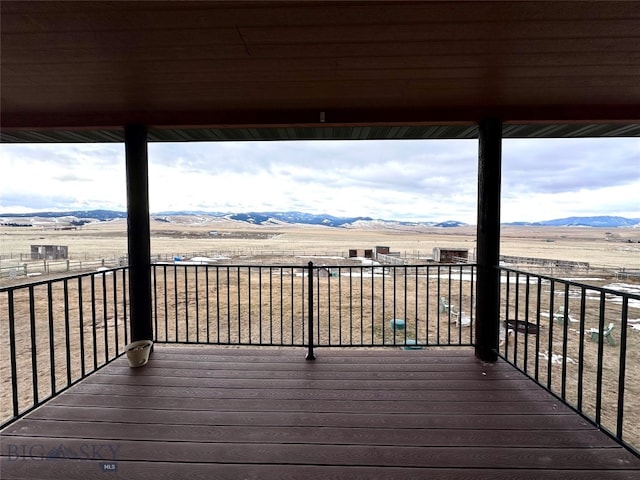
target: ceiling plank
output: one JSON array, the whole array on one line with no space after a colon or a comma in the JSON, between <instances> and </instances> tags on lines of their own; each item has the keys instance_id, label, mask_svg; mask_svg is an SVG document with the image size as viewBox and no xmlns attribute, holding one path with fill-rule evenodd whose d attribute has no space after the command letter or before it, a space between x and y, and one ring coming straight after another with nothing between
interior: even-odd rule
<instances>
[{"instance_id":1,"label":"ceiling plank","mask_svg":"<svg viewBox=\"0 0 640 480\"><path fill-rule=\"evenodd\" d=\"M325 111L332 122L351 124L434 122L472 122L489 115L500 115L504 120L557 121L628 121L640 118L640 2L459 1L343 2L277 1L197 2L128 1L116 2L26 2L3 0L0 21L2 71L0 117L4 129L81 128L115 128L133 120L165 127L223 125L293 125L315 122L319 111Z\"/></svg>"}]
</instances>

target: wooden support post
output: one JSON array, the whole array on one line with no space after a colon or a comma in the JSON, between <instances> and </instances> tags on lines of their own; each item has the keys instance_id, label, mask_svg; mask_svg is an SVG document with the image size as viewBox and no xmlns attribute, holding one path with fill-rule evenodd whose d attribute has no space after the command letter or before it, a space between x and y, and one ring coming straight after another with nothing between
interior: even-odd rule
<instances>
[{"instance_id":1,"label":"wooden support post","mask_svg":"<svg viewBox=\"0 0 640 480\"><path fill-rule=\"evenodd\" d=\"M131 341L146 340L153 340L151 304L150 228L149 219L148 173L147 128L140 125L130 125L125 128L126 171L127 181L128 246L129 264L129 288L131 323Z\"/></svg>"},{"instance_id":2,"label":"wooden support post","mask_svg":"<svg viewBox=\"0 0 640 480\"><path fill-rule=\"evenodd\" d=\"M499 260L500 224L501 157L502 122L498 119L483 119L479 124L478 190L477 249L477 271L476 342L475 353L478 358L484 361L496 361L498 356L499 334L499 293L500 283Z\"/></svg>"}]
</instances>

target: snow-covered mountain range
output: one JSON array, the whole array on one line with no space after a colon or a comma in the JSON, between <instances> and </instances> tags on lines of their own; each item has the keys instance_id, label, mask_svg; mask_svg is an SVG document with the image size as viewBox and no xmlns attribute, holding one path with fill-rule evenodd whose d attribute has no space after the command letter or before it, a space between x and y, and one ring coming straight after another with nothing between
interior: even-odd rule
<instances>
[{"instance_id":1,"label":"snow-covered mountain range","mask_svg":"<svg viewBox=\"0 0 640 480\"><path fill-rule=\"evenodd\" d=\"M197 216L204 216L257 225L297 224L312 225L318 225L330 227L341 227L390 226L425 226L446 228L463 226L468 225L463 222L451 220L441 222L429 221L404 221L377 219L369 217L342 217L325 214L314 214L294 211L282 212L253 212L231 213L195 211L168 211L155 213L151 215L152 220L170 222L172 217ZM126 212L106 210L92 210L88 211L42 212L24 214L0 213L0 223L4 225L19 226L25 226L43 221L66 223L77 226L94 221L103 221L126 218ZM564 226L581 227L603 227L607 228L626 227L640 227L640 218L629 218L614 216L591 216L589 217L573 217L536 222L510 222L503 225L518 226L545 226L560 227Z\"/></svg>"}]
</instances>

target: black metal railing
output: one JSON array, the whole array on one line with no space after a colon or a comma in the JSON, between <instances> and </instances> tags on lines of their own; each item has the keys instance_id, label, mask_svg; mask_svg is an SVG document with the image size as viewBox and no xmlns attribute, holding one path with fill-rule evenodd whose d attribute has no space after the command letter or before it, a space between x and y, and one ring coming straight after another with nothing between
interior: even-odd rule
<instances>
[{"instance_id":1,"label":"black metal railing","mask_svg":"<svg viewBox=\"0 0 640 480\"><path fill-rule=\"evenodd\" d=\"M0 365L0 380L3 386L0 395L0 424L5 425L35 408L117 357L123 352L129 336L128 315L128 268L117 268L94 273L71 276L0 289L0 350L2 361Z\"/></svg>"},{"instance_id":2,"label":"black metal railing","mask_svg":"<svg viewBox=\"0 0 640 480\"><path fill-rule=\"evenodd\" d=\"M640 395L640 333L632 330L640 328L640 295L604 286L587 285L583 283L501 268L501 330L500 355L505 359L603 430L638 453L640 449L640 404L636 400Z\"/></svg>"},{"instance_id":3,"label":"black metal railing","mask_svg":"<svg viewBox=\"0 0 640 480\"><path fill-rule=\"evenodd\" d=\"M475 265L368 266L316 266L310 262L305 266L242 266L157 264L152 266L153 310L155 340L161 342L198 343L315 347L326 347L423 346L473 345Z\"/></svg>"},{"instance_id":4,"label":"black metal railing","mask_svg":"<svg viewBox=\"0 0 640 480\"><path fill-rule=\"evenodd\" d=\"M152 317L155 342L173 343L304 347L310 360L316 347L377 347L474 346L476 265L321 266L310 263L296 266L152 264ZM634 400L640 395L640 319L640 295L611 285L590 285L501 267L500 317L501 333L499 355L620 442L637 453L640 446L640 404ZM0 382L12 388L2 388L0 417L4 426L121 355L129 338L128 267L0 289Z\"/></svg>"}]
</instances>

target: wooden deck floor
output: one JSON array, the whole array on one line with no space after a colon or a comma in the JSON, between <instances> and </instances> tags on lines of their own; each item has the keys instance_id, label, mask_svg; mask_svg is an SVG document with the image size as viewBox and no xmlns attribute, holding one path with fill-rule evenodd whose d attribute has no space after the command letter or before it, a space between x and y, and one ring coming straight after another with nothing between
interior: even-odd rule
<instances>
[{"instance_id":1,"label":"wooden deck floor","mask_svg":"<svg viewBox=\"0 0 640 480\"><path fill-rule=\"evenodd\" d=\"M117 479L379 479L640 479L640 461L504 362L486 366L475 359L471 350L409 351L353 351L319 350L316 362L304 361L304 351L209 347L157 346L149 366L131 370L123 357L2 431L1 479Z\"/></svg>"}]
</instances>

